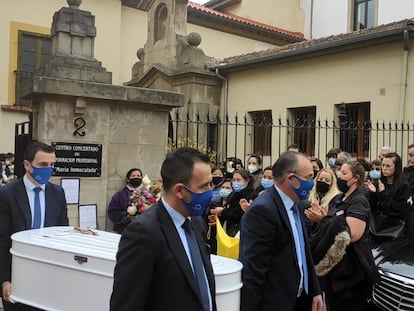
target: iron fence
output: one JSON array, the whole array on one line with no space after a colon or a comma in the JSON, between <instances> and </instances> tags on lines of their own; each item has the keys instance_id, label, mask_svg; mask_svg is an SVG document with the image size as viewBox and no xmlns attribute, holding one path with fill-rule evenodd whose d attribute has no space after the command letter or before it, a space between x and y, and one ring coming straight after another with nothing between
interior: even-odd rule
<instances>
[{"instance_id":1,"label":"iron fence","mask_svg":"<svg viewBox=\"0 0 414 311\"><path fill-rule=\"evenodd\" d=\"M216 114L208 114L202 115L198 112L192 113L178 109L170 114L169 139L170 148L189 146L209 154L213 162L217 164L224 164L228 158L240 158L244 163L250 154L257 154L262 157L264 166L273 164L280 154L285 151L290 144L297 144L301 152L318 158L325 162L327 152L332 148L339 148L350 153L355 158L361 157L371 161L378 157L379 149L384 146L389 146L402 156L405 164L407 160L407 147L414 142L414 123L393 121L371 121L359 122L341 119L333 120L309 120L303 119L299 120L285 119L279 117L273 122L270 117L255 118L249 114L231 116Z\"/></svg>"}]
</instances>

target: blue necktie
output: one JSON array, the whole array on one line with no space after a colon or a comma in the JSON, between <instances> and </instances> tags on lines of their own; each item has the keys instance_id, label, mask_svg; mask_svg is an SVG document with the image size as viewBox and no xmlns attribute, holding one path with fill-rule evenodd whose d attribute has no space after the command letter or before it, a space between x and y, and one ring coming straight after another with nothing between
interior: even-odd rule
<instances>
[{"instance_id":1,"label":"blue necktie","mask_svg":"<svg viewBox=\"0 0 414 311\"><path fill-rule=\"evenodd\" d=\"M300 251L302 259L303 284L303 287L306 293L309 293L308 288L308 277L307 264L305 248L305 243L303 234L301 218L299 213L299 206L295 203L292 208L295 221L296 228L298 234Z\"/></svg>"},{"instance_id":2,"label":"blue necktie","mask_svg":"<svg viewBox=\"0 0 414 311\"><path fill-rule=\"evenodd\" d=\"M204 276L204 265L201 256L200 250L190 220L186 219L182 226L185 232L188 244L190 251L192 263L193 265L194 275L197 282L203 306L203 311L210 311L209 302L209 290L207 287L206 280Z\"/></svg>"},{"instance_id":3,"label":"blue necktie","mask_svg":"<svg viewBox=\"0 0 414 311\"><path fill-rule=\"evenodd\" d=\"M34 200L34 214L33 225L33 229L37 229L40 228L41 224L41 213L40 198L39 193L42 189L39 187L37 187L33 189L35 193Z\"/></svg>"}]
</instances>

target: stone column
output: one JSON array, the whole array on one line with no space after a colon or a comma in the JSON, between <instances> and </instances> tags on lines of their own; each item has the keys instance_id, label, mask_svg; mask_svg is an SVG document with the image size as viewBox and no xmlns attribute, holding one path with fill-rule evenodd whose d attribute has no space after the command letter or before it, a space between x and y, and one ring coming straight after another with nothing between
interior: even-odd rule
<instances>
[{"instance_id":1,"label":"stone column","mask_svg":"<svg viewBox=\"0 0 414 311\"><path fill-rule=\"evenodd\" d=\"M99 229L107 228L106 215L107 206L112 195L124 185L125 175L129 168L137 167L154 179L159 177L161 163L165 156L167 149L168 115L171 108L183 106L185 97L180 93L135 87L111 85L111 73L106 71L97 60L93 59L93 42L96 34L93 15L79 9L80 1L68 0L69 6L55 13L52 26L53 55L49 63L35 76L32 92L29 96L33 99L33 139L49 143L58 142L102 145L102 160L100 176L90 177L80 177L80 204L97 204ZM78 225L78 206L68 206L70 225ZM54 177L52 182L60 183L60 177Z\"/></svg>"}]
</instances>

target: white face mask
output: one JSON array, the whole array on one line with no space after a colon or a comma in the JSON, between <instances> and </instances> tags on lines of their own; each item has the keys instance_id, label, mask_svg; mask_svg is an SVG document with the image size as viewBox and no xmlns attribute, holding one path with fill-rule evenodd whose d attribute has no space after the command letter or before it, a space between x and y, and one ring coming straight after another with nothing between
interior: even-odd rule
<instances>
[{"instance_id":1,"label":"white face mask","mask_svg":"<svg viewBox=\"0 0 414 311\"><path fill-rule=\"evenodd\" d=\"M10 165L11 164L10 160L6 160L5 163L6 165Z\"/></svg>"},{"instance_id":2,"label":"white face mask","mask_svg":"<svg viewBox=\"0 0 414 311\"><path fill-rule=\"evenodd\" d=\"M250 173L255 173L258 169L259 168L255 165L248 165L248 169Z\"/></svg>"}]
</instances>

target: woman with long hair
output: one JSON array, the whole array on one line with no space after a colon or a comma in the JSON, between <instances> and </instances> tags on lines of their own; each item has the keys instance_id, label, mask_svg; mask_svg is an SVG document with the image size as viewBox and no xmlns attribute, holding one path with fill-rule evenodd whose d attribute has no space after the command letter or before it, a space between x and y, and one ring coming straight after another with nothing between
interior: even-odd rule
<instances>
[{"instance_id":1,"label":"woman with long hair","mask_svg":"<svg viewBox=\"0 0 414 311\"><path fill-rule=\"evenodd\" d=\"M402 161L400 156L396 153L388 153L383 155L381 176L376 185L371 180L367 180L366 186L369 191L369 199L372 212L370 231L370 236L371 240L374 245L383 242L400 237L404 234L404 229L405 219L412 207L411 192L408 184L404 177L402 169Z\"/></svg>"},{"instance_id":2,"label":"woman with long hair","mask_svg":"<svg viewBox=\"0 0 414 311\"><path fill-rule=\"evenodd\" d=\"M121 234L126 227L131 221L131 216L136 213L136 209L131 209L131 197L132 193L142 185L143 174L140 168L132 168L127 172L125 181L126 185L120 190L114 194L109 204L108 209L108 216L110 220L114 223L113 231Z\"/></svg>"},{"instance_id":3,"label":"woman with long hair","mask_svg":"<svg viewBox=\"0 0 414 311\"><path fill-rule=\"evenodd\" d=\"M337 187L337 181L335 173L332 169L322 168L317 174L315 178L315 183L309 195L309 201L312 206L304 211L306 217L313 223L317 223L327 214L328 210L329 203L335 196L339 194L339 191Z\"/></svg>"},{"instance_id":4,"label":"woman with long hair","mask_svg":"<svg viewBox=\"0 0 414 311\"><path fill-rule=\"evenodd\" d=\"M326 296L327 310L332 311L350 310L357 311L365 310L366 303L372 289L372 284L378 280L378 273L374 263L368 242L368 223L370 215L369 203L362 191L364 184L365 168L357 161L348 161L341 166L337 182L338 188L342 193L330 200L328 214L319 224L321 231L323 239L331 239L332 243L327 249L322 259L315 260L315 270L322 279Z\"/></svg>"},{"instance_id":5,"label":"woman with long hair","mask_svg":"<svg viewBox=\"0 0 414 311\"><path fill-rule=\"evenodd\" d=\"M253 179L248 171L242 169L234 171L232 181L232 185L233 191L229 197L226 206L222 207L217 207L213 210L211 210L211 213L220 216L222 220L225 225L227 234L231 236L235 236L240 229L240 222L244 212L240 204L240 199L245 199L249 201L252 195L254 190L253 185Z\"/></svg>"}]
</instances>

